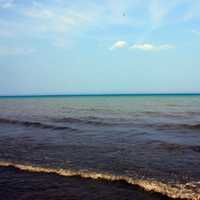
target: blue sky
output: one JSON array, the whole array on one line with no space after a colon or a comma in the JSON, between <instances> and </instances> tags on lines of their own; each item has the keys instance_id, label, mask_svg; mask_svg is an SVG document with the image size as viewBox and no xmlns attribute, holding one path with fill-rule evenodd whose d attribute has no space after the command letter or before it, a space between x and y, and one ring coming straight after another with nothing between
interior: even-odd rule
<instances>
[{"instance_id":1,"label":"blue sky","mask_svg":"<svg viewBox=\"0 0 200 200\"><path fill-rule=\"evenodd\" d=\"M200 0L194 0L83 0L28 0L0 0L0 95L35 94L65 94L88 93L143 93L166 92L200 92Z\"/></svg>"}]
</instances>

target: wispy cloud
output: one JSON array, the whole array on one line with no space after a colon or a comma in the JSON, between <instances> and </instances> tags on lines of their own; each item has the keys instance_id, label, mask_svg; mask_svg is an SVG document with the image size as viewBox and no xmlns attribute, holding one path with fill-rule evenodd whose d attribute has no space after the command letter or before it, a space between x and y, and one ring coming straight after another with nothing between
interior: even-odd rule
<instances>
[{"instance_id":1,"label":"wispy cloud","mask_svg":"<svg viewBox=\"0 0 200 200\"><path fill-rule=\"evenodd\" d=\"M13 7L14 3L14 0L0 0L0 8L6 9L9 8Z\"/></svg>"},{"instance_id":2,"label":"wispy cloud","mask_svg":"<svg viewBox=\"0 0 200 200\"><path fill-rule=\"evenodd\" d=\"M49 19L53 17L54 15L54 13L50 10L46 9L42 9L42 10L34 8L34 9L27 10L25 11L25 15L29 17L41 19Z\"/></svg>"},{"instance_id":3,"label":"wispy cloud","mask_svg":"<svg viewBox=\"0 0 200 200\"><path fill-rule=\"evenodd\" d=\"M159 28L159 27L164 25L166 22L170 23L168 22L172 19L169 17L171 13L172 14L176 7L181 5L185 3L185 0L175 0L171 1L157 0L150 0L149 3L149 16L151 20L152 29L153 28Z\"/></svg>"},{"instance_id":4,"label":"wispy cloud","mask_svg":"<svg viewBox=\"0 0 200 200\"><path fill-rule=\"evenodd\" d=\"M0 54L1 56L5 56L10 55L8 56L21 55L26 55L34 53L36 50L31 48L24 48L14 47L0 46Z\"/></svg>"},{"instance_id":5,"label":"wispy cloud","mask_svg":"<svg viewBox=\"0 0 200 200\"><path fill-rule=\"evenodd\" d=\"M13 37L14 36L13 32L5 30L0 30L0 37Z\"/></svg>"},{"instance_id":6,"label":"wispy cloud","mask_svg":"<svg viewBox=\"0 0 200 200\"><path fill-rule=\"evenodd\" d=\"M198 0L191 1L187 0L191 3L188 5L188 8L186 12L184 13L183 18L184 21L199 20L200 18L200 11L199 13L200 7L200 1Z\"/></svg>"},{"instance_id":7,"label":"wispy cloud","mask_svg":"<svg viewBox=\"0 0 200 200\"><path fill-rule=\"evenodd\" d=\"M15 0L0 0L0 8L8 8L14 6L11 14L3 16L0 20L0 26L1 28L0 35L4 37L9 36L10 29L19 37L24 37L30 39L42 38L53 45L57 44L61 47L65 44L56 41L65 41L73 38L97 38L97 40L102 40L102 38L109 38L113 41L114 35L118 36L114 38L127 38L126 35L129 35L129 40L131 34L134 33L135 43L141 43L148 40L148 37L151 36L153 31L158 31L167 24L168 26L176 21L183 24L186 17L189 21L199 14L199 5L198 0L169 0L133 0L102 0L102 4L97 1L85 0L84 2L80 1L70 2L72 1L54 0L48 2L35 0L25 3ZM112 45L111 49L120 48L124 48L126 45L122 47L116 45ZM181 9L176 12L178 5Z\"/></svg>"},{"instance_id":8,"label":"wispy cloud","mask_svg":"<svg viewBox=\"0 0 200 200\"><path fill-rule=\"evenodd\" d=\"M196 35L200 36L200 30L192 30L192 34L193 33Z\"/></svg>"},{"instance_id":9,"label":"wispy cloud","mask_svg":"<svg viewBox=\"0 0 200 200\"><path fill-rule=\"evenodd\" d=\"M38 36L39 38L43 38L47 41L49 42L50 41L53 46L60 47L64 47L67 43L62 41L64 41L69 40L70 36L79 33L84 30L85 27L89 26L90 22L92 19L92 17L89 17L88 14L83 11L79 11L74 8L69 7L69 8L64 5L62 7L62 3L51 4L47 5L42 3L38 3L34 2L32 6L26 7L22 10L22 14L27 18L25 19L36 26L30 27L31 31L29 32L36 33L34 37Z\"/></svg>"},{"instance_id":10,"label":"wispy cloud","mask_svg":"<svg viewBox=\"0 0 200 200\"><path fill-rule=\"evenodd\" d=\"M127 47L127 42L122 40L118 40L120 41L116 41L110 48L110 50L119 49L121 49Z\"/></svg>"},{"instance_id":11,"label":"wispy cloud","mask_svg":"<svg viewBox=\"0 0 200 200\"><path fill-rule=\"evenodd\" d=\"M173 45L168 44L156 45L149 43L142 43L140 44L135 44L129 48L133 49L145 51L158 51L171 49L176 47Z\"/></svg>"}]
</instances>

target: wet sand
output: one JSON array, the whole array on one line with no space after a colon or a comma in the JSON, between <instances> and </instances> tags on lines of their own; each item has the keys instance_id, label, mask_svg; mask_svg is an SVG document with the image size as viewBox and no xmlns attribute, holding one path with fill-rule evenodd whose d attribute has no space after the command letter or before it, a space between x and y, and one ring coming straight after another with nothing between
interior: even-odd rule
<instances>
[{"instance_id":1,"label":"wet sand","mask_svg":"<svg viewBox=\"0 0 200 200\"><path fill-rule=\"evenodd\" d=\"M147 192L140 188L126 183L122 181L108 182L109 181L87 179L83 179L79 177L63 177L55 174L35 173L23 171L16 169L12 167L0 167L0 199L3 200L54 200L107 200L145 200L170 200L170 198L164 196L156 193Z\"/></svg>"}]
</instances>

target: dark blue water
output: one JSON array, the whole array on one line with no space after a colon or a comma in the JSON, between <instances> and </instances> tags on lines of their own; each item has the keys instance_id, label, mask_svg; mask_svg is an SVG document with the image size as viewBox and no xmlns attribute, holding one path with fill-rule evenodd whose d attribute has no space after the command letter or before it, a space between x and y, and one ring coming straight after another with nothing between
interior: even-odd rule
<instances>
[{"instance_id":1,"label":"dark blue water","mask_svg":"<svg viewBox=\"0 0 200 200\"><path fill-rule=\"evenodd\" d=\"M174 198L200 199L200 96L196 95L149 95L145 96L102 96L54 97L4 98L0 99L0 166L6 167L11 165L19 169L34 172L39 172L44 173L51 172L60 176L73 176L78 175L83 178L102 179L109 181L114 180L123 180L128 183L133 185L137 185L148 191L155 191Z\"/></svg>"}]
</instances>

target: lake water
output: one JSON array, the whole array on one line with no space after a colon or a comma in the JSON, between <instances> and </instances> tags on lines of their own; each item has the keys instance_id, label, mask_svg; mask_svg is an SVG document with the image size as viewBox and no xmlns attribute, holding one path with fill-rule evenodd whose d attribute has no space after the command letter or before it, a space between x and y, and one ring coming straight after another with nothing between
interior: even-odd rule
<instances>
[{"instance_id":1,"label":"lake water","mask_svg":"<svg viewBox=\"0 0 200 200\"><path fill-rule=\"evenodd\" d=\"M123 95L121 96L73 96L0 98L0 164L2 173L0 173L1 180L5 184L7 180L14 183L17 180L11 174L14 172L11 170L10 174L6 171L7 175L2 175L9 165L17 169L16 173L20 173L20 170L30 173L37 172L46 174L50 172L61 177L70 176L79 176L83 179L87 178L111 181L107 186L107 190L112 189L114 182L121 180L131 185L136 185L147 191L154 191L172 198L200 199L200 95ZM0 193L4 194L5 189L1 189ZM39 185L42 179L37 179ZM114 199L111 194L110 199Z\"/></svg>"}]
</instances>

